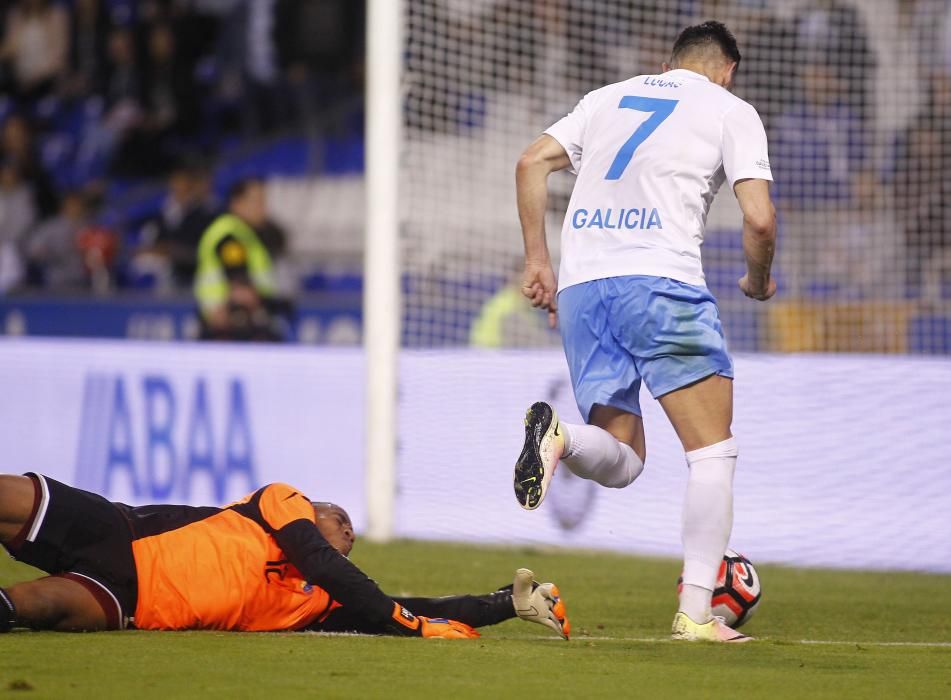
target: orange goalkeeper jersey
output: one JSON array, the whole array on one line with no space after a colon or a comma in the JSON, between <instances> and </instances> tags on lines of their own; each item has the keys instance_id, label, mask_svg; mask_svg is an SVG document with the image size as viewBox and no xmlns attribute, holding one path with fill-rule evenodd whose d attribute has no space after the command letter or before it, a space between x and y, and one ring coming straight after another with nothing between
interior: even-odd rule
<instances>
[{"instance_id":1,"label":"orange goalkeeper jersey","mask_svg":"<svg viewBox=\"0 0 951 700\"><path fill-rule=\"evenodd\" d=\"M300 629L326 614L334 604L326 590L310 584L289 560L272 535L294 521L316 522L311 502L292 487L274 483L225 508L197 508L181 506L159 506L135 509L133 551L138 575L138 598L134 622L139 629L206 629L259 631Z\"/></svg>"}]
</instances>

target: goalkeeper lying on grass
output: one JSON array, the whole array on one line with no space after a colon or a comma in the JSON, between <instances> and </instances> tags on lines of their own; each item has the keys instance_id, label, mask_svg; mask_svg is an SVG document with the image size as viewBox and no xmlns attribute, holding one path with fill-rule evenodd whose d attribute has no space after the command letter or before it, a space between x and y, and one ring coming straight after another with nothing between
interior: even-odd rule
<instances>
[{"instance_id":1,"label":"goalkeeper lying on grass","mask_svg":"<svg viewBox=\"0 0 951 700\"><path fill-rule=\"evenodd\" d=\"M531 571L518 569L512 586L486 595L423 599L390 598L347 558L354 543L352 524L344 509L330 503L313 503L290 485L271 484L224 508L165 505L129 507L31 472L25 476L0 475L0 541L13 557L52 575L0 589L0 633L15 627L62 630L103 630L132 628L155 630L205 629L247 631L317 630L448 638L477 638L475 627L494 624L516 616L548 626L567 639L570 628L555 585L533 583Z\"/></svg>"}]
</instances>

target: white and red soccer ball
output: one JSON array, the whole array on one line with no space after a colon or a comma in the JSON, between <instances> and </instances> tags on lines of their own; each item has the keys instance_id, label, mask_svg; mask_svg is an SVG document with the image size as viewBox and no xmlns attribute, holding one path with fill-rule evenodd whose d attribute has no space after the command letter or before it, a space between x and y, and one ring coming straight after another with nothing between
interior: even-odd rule
<instances>
[{"instance_id":1,"label":"white and red soccer ball","mask_svg":"<svg viewBox=\"0 0 951 700\"><path fill-rule=\"evenodd\" d=\"M715 616L721 616L729 627L738 628L752 617L760 603L762 594L759 576L751 562L744 556L731 549L727 549L721 563L712 600L712 611ZM682 585L682 576L678 581L678 594Z\"/></svg>"}]
</instances>

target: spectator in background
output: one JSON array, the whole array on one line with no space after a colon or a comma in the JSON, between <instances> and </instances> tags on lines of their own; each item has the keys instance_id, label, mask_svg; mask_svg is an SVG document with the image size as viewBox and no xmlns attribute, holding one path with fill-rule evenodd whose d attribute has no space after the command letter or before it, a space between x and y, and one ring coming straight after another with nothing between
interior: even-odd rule
<instances>
[{"instance_id":1,"label":"spectator in background","mask_svg":"<svg viewBox=\"0 0 951 700\"><path fill-rule=\"evenodd\" d=\"M107 72L107 48L110 29L110 24L105 0L76 0L70 20L70 69L64 88L65 97L78 99L94 94L100 94L104 89Z\"/></svg>"},{"instance_id":2,"label":"spectator in background","mask_svg":"<svg viewBox=\"0 0 951 700\"><path fill-rule=\"evenodd\" d=\"M925 106L901 139L895 177L895 197L900 221L904 222L904 234L906 250L908 287L916 295L922 293L932 298L941 296L942 279L951 269L951 180L947 176L951 161L951 74L937 71L930 79Z\"/></svg>"},{"instance_id":3,"label":"spectator in background","mask_svg":"<svg viewBox=\"0 0 951 700\"><path fill-rule=\"evenodd\" d=\"M140 5L143 17L149 26L164 24L170 26L174 34L176 55L183 64L194 67L201 56L207 55L213 52L218 36L218 19L215 13L222 11L222 6L233 4L237 0L143 0Z\"/></svg>"},{"instance_id":4,"label":"spectator in background","mask_svg":"<svg viewBox=\"0 0 951 700\"><path fill-rule=\"evenodd\" d=\"M353 38L362 36L363 21L363 3L352 0L277 0L275 8L274 35L277 39L276 44L277 61L282 72L282 79L287 86L298 128L304 130L313 124L321 109L334 100L346 104L346 98L359 95L361 77L355 67L362 63L364 49L363 42Z\"/></svg>"},{"instance_id":5,"label":"spectator in background","mask_svg":"<svg viewBox=\"0 0 951 700\"><path fill-rule=\"evenodd\" d=\"M241 56L244 68L244 113L245 129L250 133L270 133L283 125L287 116L287 97L283 90L278 61L277 44L284 38L275 36L275 11L277 0L253 0L239 4L236 8L238 27L242 34L242 45Z\"/></svg>"},{"instance_id":6,"label":"spectator in background","mask_svg":"<svg viewBox=\"0 0 951 700\"><path fill-rule=\"evenodd\" d=\"M792 64L798 66L798 98L782 113L774 134L778 194L781 216L780 245L785 252L778 275L789 297L847 300L897 300L904 294L904 272L900 228L882 186L882 153L875 129L881 127L881 115L874 111L872 84L879 72L865 18L856 6L839 0L811 0L795 17L795 52ZM882 89L889 90L889 81L880 81ZM902 76L902 80L915 81L914 76ZM881 60L894 60L887 52ZM913 87L902 91L913 95Z\"/></svg>"},{"instance_id":7,"label":"spectator in background","mask_svg":"<svg viewBox=\"0 0 951 700\"><path fill-rule=\"evenodd\" d=\"M100 178L110 170L121 174L126 165L132 170L137 167L135 163L122 162L121 154L117 156L117 151L123 144L127 135L142 120L142 86L133 33L128 27L118 27L111 31L108 41L108 68L102 94L98 95L102 103L102 114L87 125L77 156L77 166L86 179Z\"/></svg>"},{"instance_id":8,"label":"spectator in background","mask_svg":"<svg viewBox=\"0 0 951 700\"><path fill-rule=\"evenodd\" d=\"M12 73L12 84L8 87L18 100L27 105L31 105L51 93L65 73L69 51L69 25L67 12L62 6L49 0L20 0L10 12L7 18L6 30L0 50L0 60L8 62Z\"/></svg>"},{"instance_id":9,"label":"spectator in background","mask_svg":"<svg viewBox=\"0 0 951 700\"><path fill-rule=\"evenodd\" d=\"M160 280L159 289L167 291L170 287L187 288L194 279L198 248L202 235L214 218L215 204L211 191L211 181L210 174L204 165L197 163L183 163L174 169L168 179L168 193L157 216L149 220L143 225L140 236L140 248L132 263L139 273L148 272L153 274Z\"/></svg>"},{"instance_id":10,"label":"spectator in background","mask_svg":"<svg viewBox=\"0 0 951 700\"><path fill-rule=\"evenodd\" d=\"M781 242L785 259L780 274L787 296L793 298L839 292L848 284L846 245L855 238L859 219L856 215L869 198L870 180L867 134L848 97L851 81L837 74L833 66L821 61L808 61L799 65L801 100L788 108L778 119L772 153L775 161L778 202L782 213Z\"/></svg>"},{"instance_id":11,"label":"spectator in background","mask_svg":"<svg viewBox=\"0 0 951 700\"><path fill-rule=\"evenodd\" d=\"M22 114L14 113L8 117L0 131L0 159L7 160L16 166L19 179L29 188L36 214L41 218L55 214L58 208L57 194L51 178L39 157L35 144L33 130L28 120Z\"/></svg>"},{"instance_id":12,"label":"spectator in background","mask_svg":"<svg viewBox=\"0 0 951 700\"><path fill-rule=\"evenodd\" d=\"M176 50L176 41L170 25L161 23L151 27L146 36L147 58L141 77L141 91L138 96L140 108L139 117L129 124L122 141L115 166L117 172L125 176L154 177L167 173L174 163L175 153L192 135L198 124L199 106L191 67L181 60Z\"/></svg>"},{"instance_id":13,"label":"spectator in background","mask_svg":"<svg viewBox=\"0 0 951 700\"><path fill-rule=\"evenodd\" d=\"M932 0L878 0L873 3L863 3L858 6L864 13L871 47L876 54L876 67L873 79L873 121L876 132L876 161L884 164L891 155L896 137L905 131L923 106L926 78L930 67L938 64L935 53L937 49L931 25L938 19L936 8L928 7ZM896 100L896 86L900 86L901 98Z\"/></svg>"},{"instance_id":14,"label":"spectator in background","mask_svg":"<svg viewBox=\"0 0 951 700\"><path fill-rule=\"evenodd\" d=\"M228 199L228 211L217 218L204 233L199 244L194 290L201 316L203 338L223 340L279 340L284 338L282 304L276 299L272 257L256 232L267 224L266 193L264 181L252 178L239 181L231 188Z\"/></svg>"},{"instance_id":15,"label":"spectator in background","mask_svg":"<svg viewBox=\"0 0 951 700\"><path fill-rule=\"evenodd\" d=\"M14 288L22 281L24 269L21 250L25 237L37 219L31 189L24 180L16 163L8 159L0 162L0 295Z\"/></svg>"},{"instance_id":16,"label":"spectator in background","mask_svg":"<svg viewBox=\"0 0 951 700\"><path fill-rule=\"evenodd\" d=\"M929 74L933 72L944 73L951 73L951 4L946 0L897 0L902 14L907 16L910 22L913 39L914 57L918 63L919 70Z\"/></svg>"},{"instance_id":17,"label":"spectator in background","mask_svg":"<svg viewBox=\"0 0 951 700\"><path fill-rule=\"evenodd\" d=\"M135 171L139 164L136 159L142 154L126 150L127 139L134 129L140 125L144 117L142 100L143 90L142 77L135 42L135 35L130 28L120 27L111 32L108 45L109 69L104 93L105 109L100 125L101 144L104 149L102 154L117 175Z\"/></svg>"},{"instance_id":18,"label":"spectator in background","mask_svg":"<svg viewBox=\"0 0 951 700\"><path fill-rule=\"evenodd\" d=\"M776 181L784 200L804 208L823 202L846 203L852 199L855 189L855 178L862 172L867 160L866 134L858 116L848 104L849 81L837 75L832 67L822 62L810 62L799 65L800 100L790 106L780 117L775 148L777 166L784 175Z\"/></svg>"},{"instance_id":19,"label":"spectator in background","mask_svg":"<svg viewBox=\"0 0 951 700\"><path fill-rule=\"evenodd\" d=\"M856 8L840 0L812 0L799 11L795 20L795 60L809 64L827 66L835 78L848 83L848 89L839 95L840 100L860 122L865 128L871 118L871 82L875 74L876 60L869 43L868 35L862 16Z\"/></svg>"},{"instance_id":20,"label":"spectator in background","mask_svg":"<svg viewBox=\"0 0 951 700\"><path fill-rule=\"evenodd\" d=\"M104 225L98 224L91 224L80 229L77 238L77 243L83 263L89 276L90 285L94 293L102 295L110 293L114 289L115 266L116 260L121 247L121 241L116 231Z\"/></svg>"},{"instance_id":21,"label":"spectator in background","mask_svg":"<svg viewBox=\"0 0 951 700\"><path fill-rule=\"evenodd\" d=\"M87 269L79 248L79 234L89 222L88 204L80 191L70 191L63 196L59 214L41 223L29 236L24 247L28 273L28 280L31 285L54 291L66 291L87 288L89 284Z\"/></svg>"},{"instance_id":22,"label":"spectator in background","mask_svg":"<svg viewBox=\"0 0 951 700\"><path fill-rule=\"evenodd\" d=\"M178 52L176 39L170 24L157 24L150 29L148 40L148 67L145 78L144 100L149 116L149 129L161 134L170 134L180 137L189 134L197 125L199 108L193 75L193 67Z\"/></svg>"}]
</instances>

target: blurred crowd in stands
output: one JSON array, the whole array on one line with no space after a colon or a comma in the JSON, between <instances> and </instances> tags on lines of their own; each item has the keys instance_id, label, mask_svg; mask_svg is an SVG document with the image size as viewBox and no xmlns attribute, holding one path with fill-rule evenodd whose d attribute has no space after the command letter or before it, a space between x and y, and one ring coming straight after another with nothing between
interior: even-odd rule
<instances>
[{"instance_id":1,"label":"blurred crowd in stands","mask_svg":"<svg viewBox=\"0 0 951 700\"><path fill-rule=\"evenodd\" d=\"M226 201L225 193L237 179L256 174L221 165L226 154L241 154L266 140L335 126L323 118L329 105L346 105L351 120L344 126L358 132L361 124L364 3L359 0L5 0L0 3L0 294L27 289L103 291L137 285L145 273L148 289L190 289L199 238ZM276 255L281 253L280 237L261 232Z\"/></svg>"},{"instance_id":2,"label":"blurred crowd in stands","mask_svg":"<svg viewBox=\"0 0 951 700\"><path fill-rule=\"evenodd\" d=\"M25 289L105 291L125 287L164 291L190 289L200 235L227 204L227 190L244 172L223 162L274 136L345 130L361 141L365 6L362 0L0 0L0 294ZM779 272L787 299L900 299L951 294L951 129L951 0L682 0L606 2L595 13L589 0L413 0L409 11L425 19L429 38L447 52L438 70L453 90L432 91L430 82L411 79L418 46L408 46L408 127L446 134L481 126L490 94L536 99L547 123L588 89L640 72L655 72L679 27L714 16L735 30L744 56L735 90L759 109L769 132L781 221ZM312 141L293 142L282 161L298 159L301 173L334 170L301 155ZM274 227L258 233L274 258L282 256L282 237ZM570 102L549 99L553 93L571 96Z\"/></svg>"}]
</instances>

